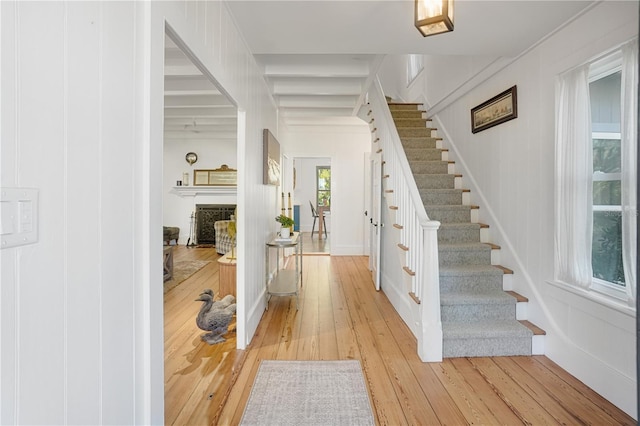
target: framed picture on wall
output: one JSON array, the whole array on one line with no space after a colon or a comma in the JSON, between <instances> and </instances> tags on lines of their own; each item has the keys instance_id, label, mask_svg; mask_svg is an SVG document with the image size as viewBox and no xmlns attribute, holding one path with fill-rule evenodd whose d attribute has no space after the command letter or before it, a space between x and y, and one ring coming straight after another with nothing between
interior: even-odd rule
<instances>
[{"instance_id":1,"label":"framed picture on wall","mask_svg":"<svg viewBox=\"0 0 640 426\"><path fill-rule=\"evenodd\" d=\"M271 185L280 186L280 176L281 172L280 167L280 144L274 136L268 129L263 129L263 183L266 185Z\"/></svg>"},{"instance_id":2,"label":"framed picture on wall","mask_svg":"<svg viewBox=\"0 0 640 426\"><path fill-rule=\"evenodd\" d=\"M490 99L475 107L471 111L471 127L472 133L476 133L513 119L517 118L517 85L510 88Z\"/></svg>"}]
</instances>

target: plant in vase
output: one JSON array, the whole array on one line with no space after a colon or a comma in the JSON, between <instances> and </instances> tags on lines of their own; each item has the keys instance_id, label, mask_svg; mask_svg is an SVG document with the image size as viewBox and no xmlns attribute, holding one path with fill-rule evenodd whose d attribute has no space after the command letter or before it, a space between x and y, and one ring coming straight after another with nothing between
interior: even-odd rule
<instances>
[{"instance_id":1,"label":"plant in vase","mask_svg":"<svg viewBox=\"0 0 640 426\"><path fill-rule=\"evenodd\" d=\"M285 238L289 238L291 231L292 228L294 224L295 223L293 219L289 217L282 214L275 218L275 220L281 224L281 226L280 237Z\"/></svg>"}]
</instances>

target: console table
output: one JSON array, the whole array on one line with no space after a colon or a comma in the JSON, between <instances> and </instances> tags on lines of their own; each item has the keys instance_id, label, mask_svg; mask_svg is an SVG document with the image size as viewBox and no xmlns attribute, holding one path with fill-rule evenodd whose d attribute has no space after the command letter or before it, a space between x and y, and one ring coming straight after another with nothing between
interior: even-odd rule
<instances>
[{"instance_id":1,"label":"console table","mask_svg":"<svg viewBox=\"0 0 640 426\"><path fill-rule=\"evenodd\" d=\"M296 296L296 309L298 309L298 298L299 288L302 287L302 239L299 232L294 232L289 240L284 240L276 238L266 243L265 272L266 298L267 310L271 296ZM281 249L283 258L286 248L294 248L295 264L295 270L285 269L280 269L280 255ZM276 256L276 270L270 278L270 253L275 250Z\"/></svg>"}]
</instances>

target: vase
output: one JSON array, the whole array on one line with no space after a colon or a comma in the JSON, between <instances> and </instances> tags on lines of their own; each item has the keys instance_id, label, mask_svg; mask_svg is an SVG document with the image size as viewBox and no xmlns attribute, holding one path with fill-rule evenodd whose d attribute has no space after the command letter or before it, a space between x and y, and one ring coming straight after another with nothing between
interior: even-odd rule
<instances>
[{"instance_id":1,"label":"vase","mask_svg":"<svg viewBox=\"0 0 640 426\"><path fill-rule=\"evenodd\" d=\"M280 231L280 237L283 238L289 238L290 236L290 228L288 227L282 227Z\"/></svg>"}]
</instances>

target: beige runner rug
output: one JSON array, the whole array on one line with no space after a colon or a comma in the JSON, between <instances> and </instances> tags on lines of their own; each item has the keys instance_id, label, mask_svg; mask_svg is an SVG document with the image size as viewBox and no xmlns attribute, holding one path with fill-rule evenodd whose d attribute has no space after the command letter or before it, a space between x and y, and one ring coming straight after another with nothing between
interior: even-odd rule
<instances>
[{"instance_id":1,"label":"beige runner rug","mask_svg":"<svg viewBox=\"0 0 640 426\"><path fill-rule=\"evenodd\" d=\"M287 361L265 360L261 363L242 418L241 425L251 426L282 425L375 425L370 401L360 363L356 360L334 361Z\"/></svg>"}]
</instances>

